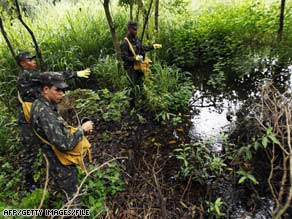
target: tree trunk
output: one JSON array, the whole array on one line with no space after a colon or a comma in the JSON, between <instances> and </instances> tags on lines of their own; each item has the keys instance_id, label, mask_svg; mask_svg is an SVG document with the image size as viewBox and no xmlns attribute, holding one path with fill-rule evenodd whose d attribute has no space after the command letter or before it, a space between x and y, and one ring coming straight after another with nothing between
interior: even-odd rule
<instances>
[{"instance_id":1,"label":"tree trunk","mask_svg":"<svg viewBox=\"0 0 292 219\"><path fill-rule=\"evenodd\" d=\"M24 21L22 17L19 5L18 0L15 0L16 10L18 17L19 20L25 28L29 33L33 41L35 48L35 50L40 62L40 67L41 71L45 71L45 66L42 56L42 54L38 45L37 41L33 32L29 27Z\"/></svg>"},{"instance_id":2,"label":"tree trunk","mask_svg":"<svg viewBox=\"0 0 292 219\"><path fill-rule=\"evenodd\" d=\"M151 0L150 3L146 16L144 20L143 30L142 33L141 38L141 42L143 42L143 40L146 28L149 18L151 10L153 3L154 0Z\"/></svg>"},{"instance_id":3,"label":"tree trunk","mask_svg":"<svg viewBox=\"0 0 292 219\"><path fill-rule=\"evenodd\" d=\"M145 19L147 15L147 11L145 7L144 8L144 4L142 0L138 0L137 5L136 17L136 21L139 22L139 16L142 12L142 18L143 18Z\"/></svg>"},{"instance_id":4,"label":"tree trunk","mask_svg":"<svg viewBox=\"0 0 292 219\"><path fill-rule=\"evenodd\" d=\"M103 3L103 5L105 13L107 19L111 34L115 50L117 55L117 58L120 62L121 60L121 54L119 45L118 40L116 33L115 27L110 13L110 9L109 6L110 0L104 0Z\"/></svg>"},{"instance_id":5,"label":"tree trunk","mask_svg":"<svg viewBox=\"0 0 292 219\"><path fill-rule=\"evenodd\" d=\"M14 59L16 58L16 55L12 46L9 40L6 32L4 28L3 21L2 23L2 19L0 16L0 29L3 36L10 51Z\"/></svg>"},{"instance_id":6,"label":"tree trunk","mask_svg":"<svg viewBox=\"0 0 292 219\"><path fill-rule=\"evenodd\" d=\"M137 5L137 8L135 21L138 23L139 21L139 17L140 9L139 5Z\"/></svg>"},{"instance_id":7,"label":"tree trunk","mask_svg":"<svg viewBox=\"0 0 292 219\"><path fill-rule=\"evenodd\" d=\"M281 42L283 34L284 20L284 16L285 4L285 0L281 0L281 6L280 11L279 24L278 37L278 41Z\"/></svg>"},{"instance_id":8,"label":"tree trunk","mask_svg":"<svg viewBox=\"0 0 292 219\"><path fill-rule=\"evenodd\" d=\"M133 0L130 0L130 4L129 2L130 6L129 4L130 8L130 19L132 22L133 18L133 8L134 4Z\"/></svg>"},{"instance_id":9,"label":"tree trunk","mask_svg":"<svg viewBox=\"0 0 292 219\"><path fill-rule=\"evenodd\" d=\"M155 5L155 20L154 24L155 34L156 39L159 31L159 22L158 24L159 20L159 0L156 0Z\"/></svg>"}]
</instances>

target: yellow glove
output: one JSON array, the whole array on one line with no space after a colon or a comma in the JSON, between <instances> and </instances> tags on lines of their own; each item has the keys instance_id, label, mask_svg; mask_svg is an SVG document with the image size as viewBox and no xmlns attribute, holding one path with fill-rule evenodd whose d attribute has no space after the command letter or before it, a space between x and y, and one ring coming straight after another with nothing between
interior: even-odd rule
<instances>
[{"instance_id":1,"label":"yellow glove","mask_svg":"<svg viewBox=\"0 0 292 219\"><path fill-rule=\"evenodd\" d=\"M136 61L143 61L143 56L141 55L136 55L135 58Z\"/></svg>"},{"instance_id":2,"label":"yellow glove","mask_svg":"<svg viewBox=\"0 0 292 219\"><path fill-rule=\"evenodd\" d=\"M86 69L81 71L77 71L77 77L79 77L88 78L90 74L90 69L88 68Z\"/></svg>"},{"instance_id":3,"label":"yellow glove","mask_svg":"<svg viewBox=\"0 0 292 219\"><path fill-rule=\"evenodd\" d=\"M162 48L162 44L153 44L153 48L155 49L159 49Z\"/></svg>"}]
</instances>

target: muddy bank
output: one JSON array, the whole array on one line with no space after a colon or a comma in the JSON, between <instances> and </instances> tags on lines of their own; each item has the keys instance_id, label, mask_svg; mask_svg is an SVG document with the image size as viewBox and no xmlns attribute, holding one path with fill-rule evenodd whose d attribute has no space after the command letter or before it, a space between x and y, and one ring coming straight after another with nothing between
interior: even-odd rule
<instances>
[{"instance_id":1,"label":"muddy bank","mask_svg":"<svg viewBox=\"0 0 292 219\"><path fill-rule=\"evenodd\" d=\"M97 129L90 138L91 142L95 142L96 144L93 150L93 157L96 162L100 163L112 157L118 157L125 156L129 158L120 162L123 171L122 178L125 183L125 190L114 197L108 199L107 204L109 211L105 218L182 218L187 213L180 202L186 198L181 195L190 196L184 192L187 182L179 182L175 179L181 163L173 157L173 150L180 144L189 142L190 115L183 115L184 123L175 127L168 124L162 124L154 121L154 117L144 112L142 115L144 119L142 123L136 115L131 116L128 112L125 112L119 124L100 122L96 125ZM105 140L105 132L107 136Z\"/></svg>"}]
</instances>

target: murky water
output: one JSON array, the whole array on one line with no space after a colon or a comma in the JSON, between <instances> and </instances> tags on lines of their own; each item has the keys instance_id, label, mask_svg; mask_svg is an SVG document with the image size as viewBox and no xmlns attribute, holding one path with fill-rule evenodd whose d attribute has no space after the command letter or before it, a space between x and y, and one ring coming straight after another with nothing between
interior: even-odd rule
<instances>
[{"instance_id":1,"label":"murky water","mask_svg":"<svg viewBox=\"0 0 292 219\"><path fill-rule=\"evenodd\" d=\"M194 108L194 114L191 119L192 123L192 127L190 131L191 138L195 141L199 140L203 141L212 142L210 146L213 152L214 153L221 154L224 143L224 135L227 135L233 128L235 124L236 118L236 112L240 107L240 102L236 100L229 100L223 97L217 101L211 100L207 97L203 97L203 94L198 90L194 95L192 99L192 105ZM250 213L249 210L245 209L239 200L230 200L231 194L236 193L234 185L231 184L226 186L226 191L223 187L220 189L224 190L226 202L230 202L229 205L234 205L231 211L228 215L228 218L233 219L271 219L272 217L271 213L273 209L273 202L269 199L264 197L258 201L259 206L257 206L258 209L254 210L254 213ZM234 201L237 203L232 203Z\"/></svg>"},{"instance_id":2,"label":"murky water","mask_svg":"<svg viewBox=\"0 0 292 219\"><path fill-rule=\"evenodd\" d=\"M252 213L248 211L241 206L238 206L238 207L235 212L234 211L230 217L232 219L271 219L273 218L272 214L273 208L273 203L270 199L264 198L262 198L261 203L261 208L259 209L254 213Z\"/></svg>"},{"instance_id":3,"label":"murky water","mask_svg":"<svg viewBox=\"0 0 292 219\"><path fill-rule=\"evenodd\" d=\"M200 91L198 91L193 95L192 105L196 113L192 117L192 127L190 131L190 134L193 139L201 139L202 141L213 140L212 150L218 152L222 150L222 143L224 137L224 133L228 132L232 129L233 123L236 119L235 112L239 108L240 104L236 101L229 101L224 98L220 98L220 101L209 100L208 97L204 97Z\"/></svg>"}]
</instances>

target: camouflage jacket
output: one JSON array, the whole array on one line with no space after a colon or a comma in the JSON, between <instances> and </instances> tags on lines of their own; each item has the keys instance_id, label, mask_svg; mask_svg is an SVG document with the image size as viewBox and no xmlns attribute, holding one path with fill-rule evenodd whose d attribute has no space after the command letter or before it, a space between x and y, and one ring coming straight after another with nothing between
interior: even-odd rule
<instances>
[{"instance_id":1,"label":"camouflage jacket","mask_svg":"<svg viewBox=\"0 0 292 219\"><path fill-rule=\"evenodd\" d=\"M121 50L121 54L124 64L125 69L129 69L133 68L135 60L134 55L131 50L127 41L124 39L121 44L120 46ZM131 43L136 54L137 55L142 55L144 58L146 52L154 49L152 45L147 46L143 45L142 44L141 40L137 37L132 37L132 36L128 34L127 37L130 42Z\"/></svg>"},{"instance_id":2,"label":"camouflage jacket","mask_svg":"<svg viewBox=\"0 0 292 219\"><path fill-rule=\"evenodd\" d=\"M52 144L59 150L62 152L65 152L71 150L79 143L82 138L83 134L83 130L81 128L77 130L74 134L70 134L66 127L66 123L57 110L57 105L49 101L43 97L39 97L37 100L35 100L32 106L30 114L31 118L30 120L31 124L34 129L41 137L45 139ZM49 145L42 143L44 145L43 148L48 151L52 151Z\"/></svg>"},{"instance_id":3,"label":"camouflage jacket","mask_svg":"<svg viewBox=\"0 0 292 219\"><path fill-rule=\"evenodd\" d=\"M23 101L28 102L32 102L37 99L40 95L39 74L41 74L37 71L36 71L24 69L19 73L17 84L18 90ZM18 118L18 123L23 124L27 123L24 117L23 111L20 103L18 109L19 107L18 113L19 111ZM62 72L63 75L65 79L69 79L77 76L77 72Z\"/></svg>"}]
</instances>

